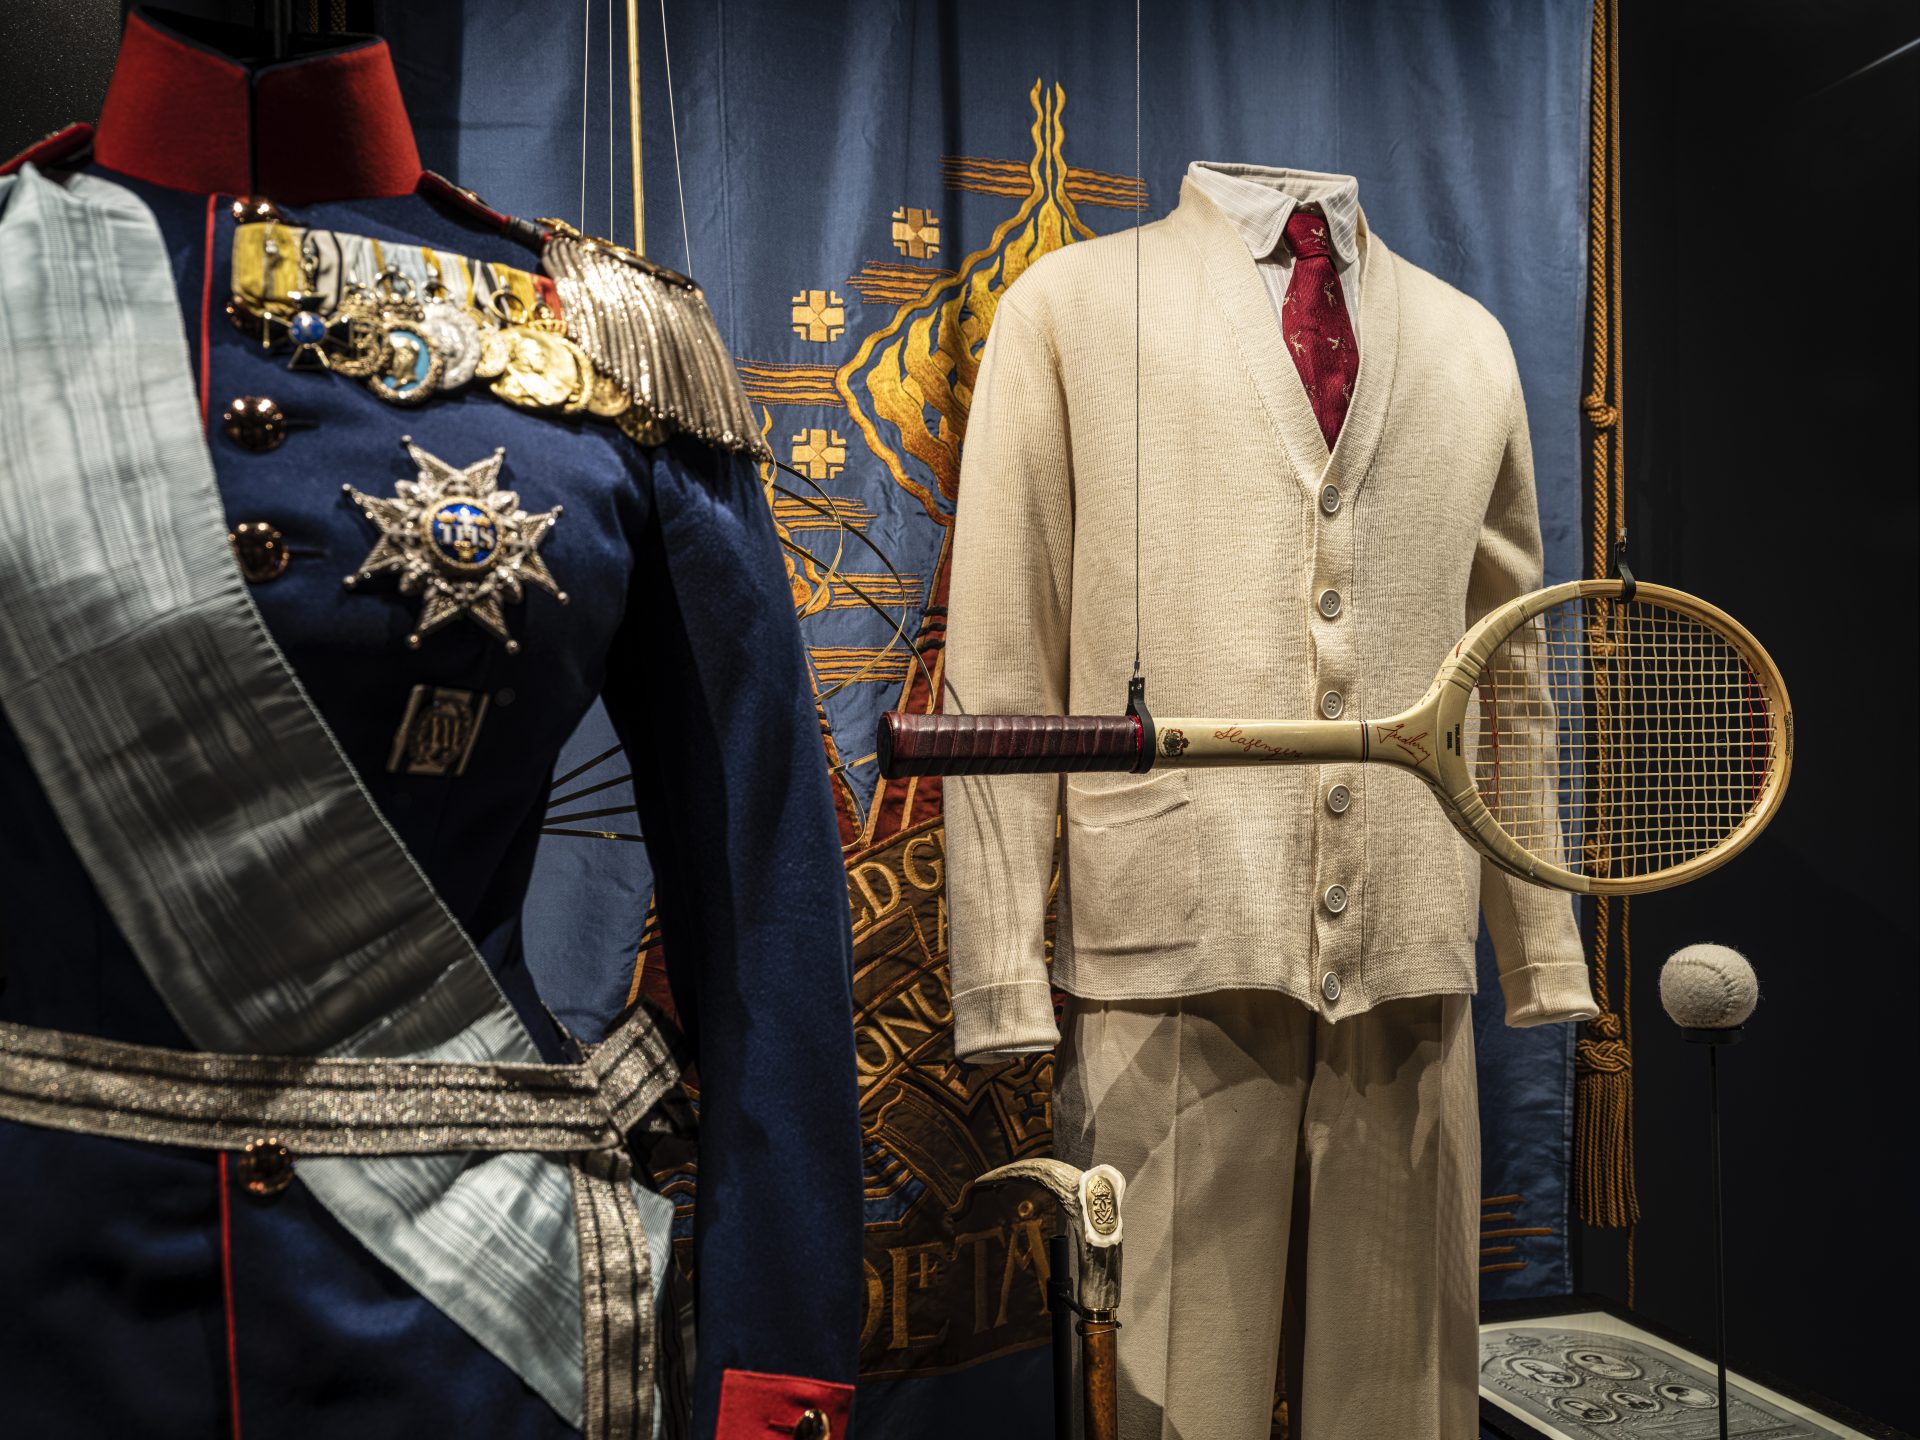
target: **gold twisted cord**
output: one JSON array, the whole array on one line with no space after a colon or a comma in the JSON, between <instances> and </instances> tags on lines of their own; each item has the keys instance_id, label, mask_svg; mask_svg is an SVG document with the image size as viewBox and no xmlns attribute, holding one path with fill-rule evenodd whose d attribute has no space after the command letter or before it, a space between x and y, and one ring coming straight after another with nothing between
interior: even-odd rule
<instances>
[{"instance_id":1,"label":"gold twisted cord","mask_svg":"<svg viewBox=\"0 0 1920 1440\"><path fill-rule=\"evenodd\" d=\"M1626 527L1623 408L1622 220L1620 198L1618 0L1594 0L1592 16L1589 176L1589 383L1580 409L1589 429L1590 569L1594 579L1609 576ZM1617 931L1609 898L1595 897L1593 925L1593 985L1599 1013L1576 1044L1576 1149L1573 1184L1576 1209L1586 1224L1629 1228L1627 1301L1634 1303L1632 1228L1640 1217L1633 1165L1630 911L1623 898ZM1595 716L1594 775L1595 814L1589 858L1602 874L1612 867L1617 787L1611 645L1597 645L1591 677ZM1627 606L1601 601L1590 620L1596 640L1616 634L1626 619ZM1611 962L1617 933L1620 965L1620 1010L1613 1009Z\"/></svg>"}]
</instances>

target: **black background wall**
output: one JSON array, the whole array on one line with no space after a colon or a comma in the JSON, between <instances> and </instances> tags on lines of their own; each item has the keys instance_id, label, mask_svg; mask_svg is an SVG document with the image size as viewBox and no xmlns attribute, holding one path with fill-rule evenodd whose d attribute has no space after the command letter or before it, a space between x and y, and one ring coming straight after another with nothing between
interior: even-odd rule
<instances>
[{"instance_id":1,"label":"black background wall","mask_svg":"<svg viewBox=\"0 0 1920 1440\"><path fill-rule=\"evenodd\" d=\"M1920 36L1920 6L1763 0L1622 0L1627 461L1632 554L1637 573L1719 600L1769 647L1791 685L1799 733L1791 791L1773 828L1746 856L1703 882L1634 903L1637 1126L1642 1220L1636 1243L1637 1304L1646 1315L1697 1336L1711 1334L1710 1212L1705 1147L1706 1057L1683 1041L1657 1005L1658 964L1680 944L1713 939L1743 950L1760 974L1763 998L1744 1043L1723 1054L1731 1354L1920 1431L1916 1368L1916 1095L1920 1093L1920 895L1916 895L1916 418L1920 251L1920 48L1853 74ZM1619 1234L1586 1233L1580 1275L1585 1286L1623 1296L1626 1258Z\"/></svg>"},{"instance_id":2,"label":"black background wall","mask_svg":"<svg viewBox=\"0 0 1920 1440\"><path fill-rule=\"evenodd\" d=\"M1920 48L1857 73L1920 36L1920 10L1909 0L1622 0L1629 518L1638 573L1718 599L1758 633L1785 670L1796 702L1798 745L1792 794L1772 831L1739 862L1698 885L1641 900L1634 908L1636 1075L1642 1221L1635 1244L1636 1304L1651 1318L1697 1336L1711 1331L1704 1056L1683 1044L1656 1004L1658 962L1681 944L1712 939L1739 946L1760 970L1764 999L1745 1043L1724 1055L1732 1355L1919 1431L1911 1306L1920 1301L1914 1111L1920 1060L1920 867L1916 867L1916 517L1920 238ZM117 31L119 0L0 0L0 156L98 108ZM1625 1298L1625 1237L1612 1231L1578 1233L1581 1284Z\"/></svg>"}]
</instances>

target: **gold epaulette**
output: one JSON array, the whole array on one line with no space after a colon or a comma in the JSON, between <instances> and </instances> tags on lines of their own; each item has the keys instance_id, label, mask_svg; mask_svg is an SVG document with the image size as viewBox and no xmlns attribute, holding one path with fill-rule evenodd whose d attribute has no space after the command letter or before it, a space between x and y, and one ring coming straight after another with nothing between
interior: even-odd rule
<instances>
[{"instance_id":1,"label":"gold epaulette","mask_svg":"<svg viewBox=\"0 0 1920 1440\"><path fill-rule=\"evenodd\" d=\"M754 422L748 397L699 287L692 280L612 242L585 236L561 220L543 219L547 234L541 264L558 292L567 337L588 354L597 369L616 380L632 404L615 422L641 441L657 441L663 432L685 433L715 446L771 458Z\"/></svg>"}]
</instances>

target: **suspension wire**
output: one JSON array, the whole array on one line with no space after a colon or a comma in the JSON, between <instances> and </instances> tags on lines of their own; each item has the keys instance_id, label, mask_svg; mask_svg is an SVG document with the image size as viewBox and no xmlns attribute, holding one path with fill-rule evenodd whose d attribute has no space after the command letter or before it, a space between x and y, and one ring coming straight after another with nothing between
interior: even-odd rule
<instances>
[{"instance_id":1,"label":"suspension wire","mask_svg":"<svg viewBox=\"0 0 1920 1440\"><path fill-rule=\"evenodd\" d=\"M632 217L633 236L632 249L643 256L646 252L644 213L643 160L638 49L638 21L637 0L625 0L627 39L627 65Z\"/></svg>"},{"instance_id":2,"label":"suspension wire","mask_svg":"<svg viewBox=\"0 0 1920 1440\"><path fill-rule=\"evenodd\" d=\"M582 101L580 132L580 169L579 228L582 234L590 233L586 215L589 94L592 0L583 0Z\"/></svg>"},{"instance_id":3,"label":"suspension wire","mask_svg":"<svg viewBox=\"0 0 1920 1440\"><path fill-rule=\"evenodd\" d=\"M1141 321L1141 233L1145 193L1145 181L1142 160L1141 131L1142 94L1141 75L1142 39L1141 0L1135 0L1134 108L1135 112L1135 308L1134 507L1135 570L1134 581L1135 636L1133 674L1136 680L1141 676L1141 410L1142 406Z\"/></svg>"},{"instance_id":4,"label":"suspension wire","mask_svg":"<svg viewBox=\"0 0 1920 1440\"><path fill-rule=\"evenodd\" d=\"M607 116L607 171L608 219L606 235L611 240L615 233L615 139L614 64L614 0L606 0L606 32L607 87L606 92Z\"/></svg>"},{"instance_id":5,"label":"suspension wire","mask_svg":"<svg viewBox=\"0 0 1920 1440\"><path fill-rule=\"evenodd\" d=\"M660 0L660 10L664 65L673 149L676 183L683 236L683 250L685 261L685 273L690 276L694 273L689 234L673 86L665 0Z\"/></svg>"}]
</instances>

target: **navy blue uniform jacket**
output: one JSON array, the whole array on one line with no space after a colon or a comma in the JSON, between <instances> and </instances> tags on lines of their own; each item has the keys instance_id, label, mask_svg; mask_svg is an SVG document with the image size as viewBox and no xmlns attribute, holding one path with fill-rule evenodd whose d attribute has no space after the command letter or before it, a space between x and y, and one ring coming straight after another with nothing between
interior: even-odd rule
<instances>
[{"instance_id":1,"label":"navy blue uniform jacket","mask_svg":"<svg viewBox=\"0 0 1920 1440\"><path fill-rule=\"evenodd\" d=\"M603 696L631 760L677 1008L695 1043L701 1088L695 1288L699 1307L696 1434L714 1435L727 1370L789 1379L734 1378L721 1436L794 1426L801 1401L840 1413L855 1369L861 1305L861 1199L845 885L815 714L782 559L752 460L683 440L643 449L604 422L537 415L491 397L481 384L401 410L342 376L291 370L223 318L234 189L273 197L298 222L535 270L531 254L473 216L407 193L420 167L381 43L254 71L135 15L100 127L96 170L150 205L169 248L227 519L277 526L293 556L283 576L251 590L268 626L383 812L476 943L549 1060L566 1058L520 957L520 913L557 753L596 696ZM0 1431L64 1437L384 1436L552 1437L573 1431L512 1372L372 1258L298 1183L271 1201L219 1189L215 1155L0 1124ZM0 725L0 1019L152 1045L191 1048L101 904L8 727ZM383 580L342 587L377 538L341 485L385 495L410 472L400 435L458 466L505 447L503 480L530 510L565 509L541 552L572 603L535 591L507 610L520 654L463 619L407 647L420 602ZM387 754L414 685L484 691L492 700L463 777L389 774ZM306 426L268 453L245 450L221 434L221 411L241 395L269 396Z\"/></svg>"}]
</instances>

